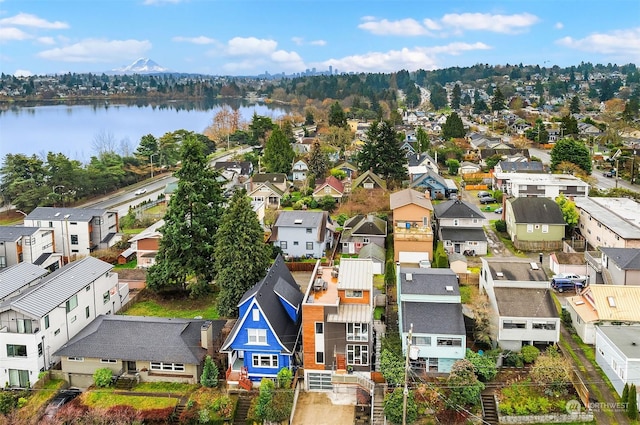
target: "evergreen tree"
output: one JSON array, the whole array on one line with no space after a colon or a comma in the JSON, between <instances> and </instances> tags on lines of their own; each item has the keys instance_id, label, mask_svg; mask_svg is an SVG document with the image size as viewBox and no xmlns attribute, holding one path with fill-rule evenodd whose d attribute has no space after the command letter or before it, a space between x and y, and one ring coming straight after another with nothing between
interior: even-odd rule
<instances>
[{"instance_id":1,"label":"evergreen tree","mask_svg":"<svg viewBox=\"0 0 640 425\"><path fill-rule=\"evenodd\" d=\"M201 375L200 382L203 386L211 388L218 386L218 381L219 371L217 366L212 360L211 356L207 355L204 362L203 371Z\"/></svg>"},{"instance_id":2,"label":"evergreen tree","mask_svg":"<svg viewBox=\"0 0 640 425\"><path fill-rule=\"evenodd\" d=\"M556 142L550 154L551 156L551 166L554 171L561 162L566 161L573 163L577 165L584 170L587 174L591 174L592 169L591 156L588 148L584 144L583 142L575 140L571 138L565 138Z\"/></svg>"},{"instance_id":3,"label":"evergreen tree","mask_svg":"<svg viewBox=\"0 0 640 425\"><path fill-rule=\"evenodd\" d=\"M326 174L329 167L328 159L326 154L322 152L319 140L316 139L313 143L309 156L308 164L309 172L316 178L324 178Z\"/></svg>"},{"instance_id":4,"label":"evergreen tree","mask_svg":"<svg viewBox=\"0 0 640 425\"><path fill-rule=\"evenodd\" d=\"M219 314L223 317L233 317L237 311L237 305L244 293L261 279L263 278L270 261L270 249L264 242L264 233L256 214L253 210L249 197L243 189L235 192L222 216L221 223L215 236L215 270L217 274L216 285L219 290L217 302Z\"/></svg>"},{"instance_id":5,"label":"evergreen tree","mask_svg":"<svg viewBox=\"0 0 640 425\"><path fill-rule=\"evenodd\" d=\"M419 127L416 131L416 136L418 148L418 152L420 153L424 153L428 151L430 149L431 145L428 133L425 131L423 127Z\"/></svg>"},{"instance_id":6,"label":"evergreen tree","mask_svg":"<svg viewBox=\"0 0 640 425\"><path fill-rule=\"evenodd\" d=\"M473 109L473 113L476 114L480 114L488 111L488 107L483 99L480 98L479 91L475 90L474 94Z\"/></svg>"},{"instance_id":7,"label":"evergreen tree","mask_svg":"<svg viewBox=\"0 0 640 425\"><path fill-rule=\"evenodd\" d=\"M447 92L441 85L437 84L432 87L430 99L431 103L436 111L437 110L447 107Z\"/></svg>"},{"instance_id":8,"label":"evergreen tree","mask_svg":"<svg viewBox=\"0 0 640 425\"><path fill-rule=\"evenodd\" d=\"M532 128L525 131L525 136L529 139L538 143L545 144L549 139L549 135L542 120L543 119L538 118L535 123L535 124Z\"/></svg>"},{"instance_id":9,"label":"evergreen tree","mask_svg":"<svg viewBox=\"0 0 640 425\"><path fill-rule=\"evenodd\" d=\"M347 122L346 115L342 107L338 101L331 105L329 112L328 122L329 126L342 127L347 127Z\"/></svg>"},{"instance_id":10,"label":"evergreen tree","mask_svg":"<svg viewBox=\"0 0 640 425\"><path fill-rule=\"evenodd\" d=\"M295 156L295 152L294 151L282 130L276 126L267 140L264 150L264 162L267 172L289 174L291 170L293 160Z\"/></svg>"},{"instance_id":11,"label":"evergreen tree","mask_svg":"<svg viewBox=\"0 0 640 425\"><path fill-rule=\"evenodd\" d=\"M454 109L458 109L460 108L461 98L461 90L460 86L456 83L452 91L451 104L451 108Z\"/></svg>"},{"instance_id":12,"label":"evergreen tree","mask_svg":"<svg viewBox=\"0 0 640 425\"><path fill-rule=\"evenodd\" d=\"M377 121L372 124L367 132L367 139L363 148L357 159L358 167L360 172L364 172L370 169L381 177L388 181L401 182L406 176L406 170L405 166L407 159L398 142L396 132L388 121Z\"/></svg>"},{"instance_id":13,"label":"evergreen tree","mask_svg":"<svg viewBox=\"0 0 640 425\"><path fill-rule=\"evenodd\" d=\"M630 419L634 420L638 419L639 412L638 411L637 394L637 390L635 384L632 384L629 389L628 399L627 406L627 415Z\"/></svg>"},{"instance_id":14,"label":"evergreen tree","mask_svg":"<svg viewBox=\"0 0 640 425\"><path fill-rule=\"evenodd\" d=\"M313 113L309 110L308 109L305 115L305 125L312 125L316 122L315 121Z\"/></svg>"},{"instance_id":15,"label":"evergreen tree","mask_svg":"<svg viewBox=\"0 0 640 425\"><path fill-rule=\"evenodd\" d=\"M464 137L466 133L462 120L456 112L453 112L447 119L442 128L442 137L446 140L453 138L460 138Z\"/></svg>"},{"instance_id":16,"label":"evergreen tree","mask_svg":"<svg viewBox=\"0 0 640 425\"><path fill-rule=\"evenodd\" d=\"M621 402L624 403L628 403L629 393L629 387L628 383L625 383L621 397Z\"/></svg>"},{"instance_id":17,"label":"evergreen tree","mask_svg":"<svg viewBox=\"0 0 640 425\"><path fill-rule=\"evenodd\" d=\"M574 117L570 115L566 115L561 118L561 127L563 136L566 137L574 135L578 135L579 130L578 129L578 125L577 121Z\"/></svg>"},{"instance_id":18,"label":"evergreen tree","mask_svg":"<svg viewBox=\"0 0 640 425\"><path fill-rule=\"evenodd\" d=\"M492 112L502 111L506 108L505 103L505 98L500 89L501 88L496 88L494 92L493 97L491 101L491 108Z\"/></svg>"},{"instance_id":19,"label":"evergreen tree","mask_svg":"<svg viewBox=\"0 0 640 425\"><path fill-rule=\"evenodd\" d=\"M219 173L210 167L203 153L203 145L194 138L189 137L182 143L181 168L173 174L178 178L178 186L170 199L164 219L165 223L160 229L162 236L155 264L148 269L147 280L148 287L156 291L177 287L190 290L192 297L208 290L209 284L215 279L211 264L214 259L214 240L222 212L222 191L218 181Z\"/></svg>"},{"instance_id":20,"label":"evergreen tree","mask_svg":"<svg viewBox=\"0 0 640 425\"><path fill-rule=\"evenodd\" d=\"M580 112L580 102L578 97L576 94L571 100L569 108L571 114L576 114Z\"/></svg>"}]
</instances>

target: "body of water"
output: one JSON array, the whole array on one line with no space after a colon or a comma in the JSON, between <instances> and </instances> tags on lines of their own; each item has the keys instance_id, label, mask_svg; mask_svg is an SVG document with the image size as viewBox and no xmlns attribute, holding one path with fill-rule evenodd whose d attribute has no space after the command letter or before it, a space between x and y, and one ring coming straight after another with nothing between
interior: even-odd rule
<instances>
[{"instance_id":1,"label":"body of water","mask_svg":"<svg viewBox=\"0 0 640 425\"><path fill-rule=\"evenodd\" d=\"M71 159L87 162L95 153L96 140L111 140L118 153L133 152L138 146L142 136L151 134L158 138L166 133L182 129L201 133L211 124L216 113L225 105L238 109L246 122L250 122L254 113L276 119L286 114L287 110L279 106L260 104L251 104L239 101L212 103L199 103L178 101L159 104L139 103L119 103L103 102L88 104L34 106L11 106L0 111L0 163L8 153L44 156L47 152L62 153Z\"/></svg>"}]
</instances>

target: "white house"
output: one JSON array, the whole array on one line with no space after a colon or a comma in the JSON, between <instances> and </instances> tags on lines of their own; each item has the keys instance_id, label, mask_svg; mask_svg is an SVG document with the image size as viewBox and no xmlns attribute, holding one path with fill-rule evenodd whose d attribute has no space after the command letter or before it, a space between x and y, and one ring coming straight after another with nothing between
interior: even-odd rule
<instances>
[{"instance_id":1,"label":"white house","mask_svg":"<svg viewBox=\"0 0 640 425\"><path fill-rule=\"evenodd\" d=\"M272 229L272 233L269 239L274 245L280 247L285 257L294 257L323 258L326 249L330 248L333 244L333 225L330 220L327 212L297 211L281 211L278 216Z\"/></svg>"},{"instance_id":2,"label":"white house","mask_svg":"<svg viewBox=\"0 0 640 425\"><path fill-rule=\"evenodd\" d=\"M625 384L640 386L640 327L614 326L596 326L596 362L607 376L618 394L622 395Z\"/></svg>"},{"instance_id":3,"label":"white house","mask_svg":"<svg viewBox=\"0 0 640 425\"><path fill-rule=\"evenodd\" d=\"M10 387L28 387L37 381L39 372L48 369L60 359L52 356L57 350L101 314L115 314L128 300L128 286L118 284L118 275L112 272L113 266L91 256L68 264L43 278L35 284L27 283L21 288L15 288L0 305L0 382L8 382Z\"/></svg>"},{"instance_id":4,"label":"white house","mask_svg":"<svg viewBox=\"0 0 640 425\"><path fill-rule=\"evenodd\" d=\"M29 227L21 226L0 226L0 269L23 262L31 263L52 271L58 268L62 265L62 258L61 253L55 253L54 234L50 228Z\"/></svg>"},{"instance_id":5,"label":"white house","mask_svg":"<svg viewBox=\"0 0 640 425\"><path fill-rule=\"evenodd\" d=\"M509 195L516 197L544 197L554 199L562 193L567 197L572 197L576 198L588 196L589 188L589 184L572 175L562 174L522 173L494 173L494 188L499 189Z\"/></svg>"},{"instance_id":6,"label":"white house","mask_svg":"<svg viewBox=\"0 0 640 425\"><path fill-rule=\"evenodd\" d=\"M293 164L292 171L292 177L293 181L302 181L306 180L309 169L307 163L302 159L297 161Z\"/></svg>"},{"instance_id":7,"label":"white house","mask_svg":"<svg viewBox=\"0 0 640 425\"><path fill-rule=\"evenodd\" d=\"M443 202L434 206L434 216L436 223L436 230L438 235L438 239L443 242L445 250L449 253L461 253L467 255L487 255L487 239L483 227L488 225L488 221L483 213L475 205L461 200L457 199Z\"/></svg>"},{"instance_id":8,"label":"white house","mask_svg":"<svg viewBox=\"0 0 640 425\"><path fill-rule=\"evenodd\" d=\"M575 203L579 213L578 229L592 247L640 248L640 203L628 198L602 198L590 197L588 198L576 198Z\"/></svg>"}]
</instances>

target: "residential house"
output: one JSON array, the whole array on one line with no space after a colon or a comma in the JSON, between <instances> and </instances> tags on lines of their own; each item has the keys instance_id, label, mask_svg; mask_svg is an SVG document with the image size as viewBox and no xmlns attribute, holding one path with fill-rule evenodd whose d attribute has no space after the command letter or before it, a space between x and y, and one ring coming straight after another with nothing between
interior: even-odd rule
<instances>
[{"instance_id":1,"label":"residential house","mask_svg":"<svg viewBox=\"0 0 640 425\"><path fill-rule=\"evenodd\" d=\"M253 163L249 161L217 161L214 165L214 169L222 171L224 170L233 172L241 178L246 180L252 175L254 170Z\"/></svg>"},{"instance_id":2,"label":"residential house","mask_svg":"<svg viewBox=\"0 0 640 425\"><path fill-rule=\"evenodd\" d=\"M396 274L397 284L398 316L403 352L409 351L413 369L422 372L449 373L454 362L465 357L466 349L466 335L458 279L455 273L450 269L405 268L398 265ZM408 338L411 334L411 344L408 348Z\"/></svg>"},{"instance_id":3,"label":"residential house","mask_svg":"<svg viewBox=\"0 0 640 425\"><path fill-rule=\"evenodd\" d=\"M302 336L305 385L307 390L330 390L341 393L355 392L358 385L363 386L368 390L370 373L373 369L374 342L373 315L373 277L371 260L346 258L340 262L338 273L333 268L324 268L317 264L310 284L307 289L302 306ZM348 375L347 369L354 371L353 377Z\"/></svg>"},{"instance_id":4,"label":"residential house","mask_svg":"<svg viewBox=\"0 0 640 425\"><path fill-rule=\"evenodd\" d=\"M301 306L304 295L283 260L280 254L266 273L265 277L245 292L238 305L239 317L220 350L227 354L229 367L226 373L227 384L237 384L250 390L253 384L258 384L262 378L275 378L280 369L294 367L294 357L300 344L301 316Z\"/></svg>"},{"instance_id":5,"label":"residential house","mask_svg":"<svg viewBox=\"0 0 640 425\"><path fill-rule=\"evenodd\" d=\"M360 250L358 254L358 258L363 259L370 259L372 262L372 273L375 275L381 275L385 273L386 259L386 249L374 243L370 243L363 246Z\"/></svg>"},{"instance_id":6,"label":"residential house","mask_svg":"<svg viewBox=\"0 0 640 425\"><path fill-rule=\"evenodd\" d=\"M429 191L431 199L442 199L449 198L449 196L458 192L457 187L452 181L444 178L430 169L426 169L426 167L422 166L409 169L410 187L412 189L423 191Z\"/></svg>"},{"instance_id":7,"label":"residential house","mask_svg":"<svg viewBox=\"0 0 640 425\"><path fill-rule=\"evenodd\" d=\"M27 227L23 226L0 226L0 269L23 262L31 263L42 267L50 271L57 270L62 264L62 256L60 252L56 252L55 240L52 228Z\"/></svg>"},{"instance_id":8,"label":"residential house","mask_svg":"<svg viewBox=\"0 0 640 425\"><path fill-rule=\"evenodd\" d=\"M352 179L356 176L357 172L357 167L351 163L345 161L338 165L333 168L336 169L343 171L348 179Z\"/></svg>"},{"instance_id":9,"label":"residential house","mask_svg":"<svg viewBox=\"0 0 640 425\"><path fill-rule=\"evenodd\" d=\"M507 147L501 146L503 147L490 147L484 148L478 151L478 154L480 158L480 165L484 167L488 167L487 161L489 158L498 157L504 160L510 157L521 157L529 160L530 156L528 148L523 148Z\"/></svg>"},{"instance_id":10,"label":"residential house","mask_svg":"<svg viewBox=\"0 0 640 425\"><path fill-rule=\"evenodd\" d=\"M333 176L330 176L324 179L323 179L316 183L316 187L312 195L314 199L319 200L327 196L332 197L337 203L341 202L344 195L345 190L342 181Z\"/></svg>"},{"instance_id":11,"label":"residential house","mask_svg":"<svg viewBox=\"0 0 640 425\"><path fill-rule=\"evenodd\" d=\"M554 199L563 194L567 197L579 198L587 196L589 191L589 184L572 175L562 174L510 173L495 173L494 175L494 187L511 196L518 197L543 197Z\"/></svg>"},{"instance_id":12,"label":"residential house","mask_svg":"<svg viewBox=\"0 0 640 425\"><path fill-rule=\"evenodd\" d=\"M30 288L40 283L41 279L49 273L46 269L31 263L22 262L6 268L0 269L0 305L4 304L4 302L24 292Z\"/></svg>"},{"instance_id":13,"label":"residential house","mask_svg":"<svg viewBox=\"0 0 640 425\"><path fill-rule=\"evenodd\" d=\"M528 251L538 251L561 250L565 231L566 223L559 206L554 200L540 197L507 198L505 209L505 219L509 236L517 249Z\"/></svg>"},{"instance_id":14,"label":"residential house","mask_svg":"<svg viewBox=\"0 0 640 425\"><path fill-rule=\"evenodd\" d=\"M311 152L313 144L316 140L316 137L304 137L299 141L298 141L292 145L293 151L298 155L305 155Z\"/></svg>"},{"instance_id":15,"label":"residential house","mask_svg":"<svg viewBox=\"0 0 640 425\"><path fill-rule=\"evenodd\" d=\"M38 207L24 218L24 226L53 229L55 250L61 250L65 263L78 257L87 256L92 252L98 249L103 249L111 247L121 239L121 235L118 231L118 212L113 210L77 208Z\"/></svg>"},{"instance_id":16,"label":"residential house","mask_svg":"<svg viewBox=\"0 0 640 425\"><path fill-rule=\"evenodd\" d=\"M283 196L289 192L290 185L285 174L279 173L265 173L263 174L257 174L253 175L248 185L248 195L254 202L265 202L267 207L275 208L279 208Z\"/></svg>"},{"instance_id":17,"label":"residential house","mask_svg":"<svg viewBox=\"0 0 640 425\"><path fill-rule=\"evenodd\" d=\"M636 341L640 341L640 327L636 327L630 328L626 326L598 326L596 329L596 362L608 378L620 397L624 389L625 384L640 386L640 344ZM638 395L636 401L638 404Z\"/></svg>"},{"instance_id":18,"label":"residential house","mask_svg":"<svg viewBox=\"0 0 640 425\"><path fill-rule=\"evenodd\" d=\"M578 228L580 233L592 247L640 248L640 203L629 198L604 198L588 197L588 198L575 198L575 205L579 212Z\"/></svg>"},{"instance_id":19,"label":"residential house","mask_svg":"<svg viewBox=\"0 0 640 425\"><path fill-rule=\"evenodd\" d=\"M323 257L326 249L330 249L333 245L333 238L334 228L327 212L298 211L280 211L273 227L269 241L281 249L285 257L296 257L319 258Z\"/></svg>"},{"instance_id":20,"label":"residential house","mask_svg":"<svg viewBox=\"0 0 640 425\"><path fill-rule=\"evenodd\" d=\"M584 343L593 345L596 341L596 329L598 325L625 325L625 327L640 326L640 286L605 285L591 284L577 295L566 299L563 307L571 317L573 327Z\"/></svg>"},{"instance_id":21,"label":"residential house","mask_svg":"<svg viewBox=\"0 0 640 425\"><path fill-rule=\"evenodd\" d=\"M155 264L155 259L159 248L162 235L160 229L164 224L164 220L160 220L155 223L136 235L132 236L129 240L131 247L136 253L137 265L138 268L148 268Z\"/></svg>"},{"instance_id":22,"label":"residential house","mask_svg":"<svg viewBox=\"0 0 640 425\"><path fill-rule=\"evenodd\" d=\"M420 154L415 154L408 157L408 167L412 167L423 166L428 168L426 169L431 169L434 173L439 174L439 168L436 160L431 157L428 153L418 153Z\"/></svg>"},{"instance_id":23,"label":"residential house","mask_svg":"<svg viewBox=\"0 0 640 425\"><path fill-rule=\"evenodd\" d=\"M252 176L249 182L247 189L248 192L252 192L261 186L267 183L275 187L280 191L284 193L288 191L290 184L285 173L259 173Z\"/></svg>"},{"instance_id":24,"label":"residential house","mask_svg":"<svg viewBox=\"0 0 640 425\"><path fill-rule=\"evenodd\" d=\"M202 372L205 355L215 356L221 343L221 332L226 321L189 320L185 319L112 315L100 315L56 352L55 356L60 357L63 375L70 385L78 387L87 387L93 384L93 373L98 369L107 368L112 371L113 376L137 379L141 382L179 382L191 384L199 383Z\"/></svg>"},{"instance_id":25,"label":"residential house","mask_svg":"<svg viewBox=\"0 0 640 425\"><path fill-rule=\"evenodd\" d=\"M294 182L301 182L306 181L309 170L307 163L304 160L300 159L293 164L292 171L292 178Z\"/></svg>"},{"instance_id":26,"label":"residential house","mask_svg":"<svg viewBox=\"0 0 640 425\"><path fill-rule=\"evenodd\" d=\"M358 254L363 247L368 244L375 244L384 249L387 232L387 221L380 218L372 214L363 215L359 214L345 221L343 227L341 238L342 249L342 253L347 254Z\"/></svg>"},{"instance_id":27,"label":"residential house","mask_svg":"<svg viewBox=\"0 0 640 425\"><path fill-rule=\"evenodd\" d=\"M352 182L350 188L351 192L358 188L362 188L366 190L386 190L386 182L376 174L369 170L361 174L354 180Z\"/></svg>"},{"instance_id":28,"label":"residential house","mask_svg":"<svg viewBox=\"0 0 640 425\"><path fill-rule=\"evenodd\" d=\"M393 224L394 252L394 261L399 261L402 252L417 252L425 254L430 262L433 258L433 230L431 224L431 216L434 209L430 199L429 192L422 193L412 189L406 189L390 194L390 209L392 210Z\"/></svg>"},{"instance_id":29,"label":"residential house","mask_svg":"<svg viewBox=\"0 0 640 425\"><path fill-rule=\"evenodd\" d=\"M468 174L479 173L481 172L481 168L478 164L467 161L463 161L460 165L458 172L463 175L464 174Z\"/></svg>"},{"instance_id":30,"label":"residential house","mask_svg":"<svg viewBox=\"0 0 640 425\"><path fill-rule=\"evenodd\" d=\"M434 218L436 222L436 230L438 235L438 239L443 242L445 250L450 253L461 253L467 255L487 255L487 239L483 227L488 225L488 221L483 213L475 205L462 200L449 200L434 206Z\"/></svg>"},{"instance_id":31,"label":"residential house","mask_svg":"<svg viewBox=\"0 0 640 425\"><path fill-rule=\"evenodd\" d=\"M0 350L0 381L9 383L10 387L27 387L35 382L40 371L46 370L59 361L59 357L54 354L63 345L76 335L101 314L115 314L128 300L128 286L119 284L117 274L112 272L113 266L93 257L89 256L68 264L44 277L36 284L22 290L11 291L16 295L7 296L0 306L0 347L6 347L6 350Z\"/></svg>"},{"instance_id":32,"label":"residential house","mask_svg":"<svg viewBox=\"0 0 640 425\"><path fill-rule=\"evenodd\" d=\"M594 272L599 272L601 276L596 275L595 279L597 283L604 283L608 285L640 285L640 248L619 248L601 247L600 250L601 255L598 261L590 261L589 257L591 253L587 252L585 256L592 269L589 273L590 278L594 276Z\"/></svg>"},{"instance_id":33,"label":"residential house","mask_svg":"<svg viewBox=\"0 0 640 425\"><path fill-rule=\"evenodd\" d=\"M504 160L497 163L494 168L494 173L535 173L539 174L544 172L544 166L542 162L538 161L508 161Z\"/></svg>"},{"instance_id":34,"label":"residential house","mask_svg":"<svg viewBox=\"0 0 640 425\"><path fill-rule=\"evenodd\" d=\"M540 347L559 342L560 320L551 295L549 280L540 264L514 260L481 258L482 265L479 283L481 293L485 293L495 314L492 320L492 338L502 350L520 351L523 345L534 345Z\"/></svg>"},{"instance_id":35,"label":"residential house","mask_svg":"<svg viewBox=\"0 0 640 425\"><path fill-rule=\"evenodd\" d=\"M569 273L581 275L587 275L587 262L583 252L553 252L549 254L549 267L554 274L565 273ZM588 282L592 284L596 282Z\"/></svg>"}]
</instances>

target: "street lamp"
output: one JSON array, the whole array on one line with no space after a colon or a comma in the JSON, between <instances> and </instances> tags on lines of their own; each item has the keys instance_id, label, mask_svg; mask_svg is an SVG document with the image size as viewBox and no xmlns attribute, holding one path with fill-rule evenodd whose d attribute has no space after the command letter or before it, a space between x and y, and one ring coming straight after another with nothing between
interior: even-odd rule
<instances>
[{"instance_id":1,"label":"street lamp","mask_svg":"<svg viewBox=\"0 0 640 425\"><path fill-rule=\"evenodd\" d=\"M154 176L153 161L153 156L158 155L158 153L153 153L150 155L151 173L151 178L155 177Z\"/></svg>"}]
</instances>

